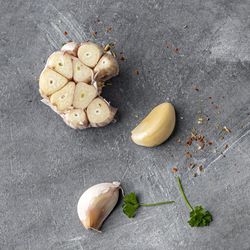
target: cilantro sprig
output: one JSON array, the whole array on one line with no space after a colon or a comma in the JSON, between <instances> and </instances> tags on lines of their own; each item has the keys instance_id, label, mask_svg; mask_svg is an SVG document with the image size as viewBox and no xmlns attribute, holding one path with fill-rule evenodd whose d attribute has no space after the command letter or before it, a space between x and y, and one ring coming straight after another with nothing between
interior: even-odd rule
<instances>
[{"instance_id":1,"label":"cilantro sprig","mask_svg":"<svg viewBox=\"0 0 250 250\"><path fill-rule=\"evenodd\" d=\"M179 177L177 177L178 184L180 191L181 194L184 200L190 211L190 218L188 222L191 227L201 227L208 226L213 219L211 213L203 208L201 205L196 206L193 208L189 202L184 192L183 187L181 183L181 181Z\"/></svg>"},{"instance_id":2,"label":"cilantro sprig","mask_svg":"<svg viewBox=\"0 0 250 250\"><path fill-rule=\"evenodd\" d=\"M122 206L123 212L128 218L132 218L135 217L137 211L139 207L144 206L144 207L157 206L167 204L171 204L175 202L176 201L168 201L153 203L148 204L144 203L139 203L138 198L137 198L135 193L133 192L123 196L123 202L124 202Z\"/></svg>"}]
</instances>

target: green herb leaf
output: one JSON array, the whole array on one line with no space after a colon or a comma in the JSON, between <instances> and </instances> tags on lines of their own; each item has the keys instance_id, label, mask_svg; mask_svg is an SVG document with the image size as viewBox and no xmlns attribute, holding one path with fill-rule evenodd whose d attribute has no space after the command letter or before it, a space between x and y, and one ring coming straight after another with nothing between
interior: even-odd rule
<instances>
[{"instance_id":1,"label":"green herb leaf","mask_svg":"<svg viewBox=\"0 0 250 250\"><path fill-rule=\"evenodd\" d=\"M188 222L191 227L199 227L208 226L213 219L211 213L203 208L202 206L197 206L193 208L189 202L184 192L183 187L181 183L181 181L179 177L177 177L178 184L179 186L180 192L186 204L190 210L190 218Z\"/></svg>"},{"instance_id":2,"label":"green herb leaf","mask_svg":"<svg viewBox=\"0 0 250 250\"><path fill-rule=\"evenodd\" d=\"M138 201L135 193L133 192L129 194L128 194L123 197L124 204L122 205L123 213L127 215L130 218L134 217L136 214L137 209L141 206L140 205Z\"/></svg>"},{"instance_id":3,"label":"green herb leaf","mask_svg":"<svg viewBox=\"0 0 250 250\"><path fill-rule=\"evenodd\" d=\"M122 205L123 213L127 215L130 218L134 217L136 214L137 209L141 206L149 207L150 206L157 206L165 204L171 204L175 202L173 201L167 201L155 203L147 204L143 203L139 203L135 193L133 192L131 192L131 193L124 196L123 199L124 204Z\"/></svg>"},{"instance_id":4,"label":"green herb leaf","mask_svg":"<svg viewBox=\"0 0 250 250\"><path fill-rule=\"evenodd\" d=\"M199 227L208 226L213 219L212 220L212 216L210 212L206 210L201 206L196 206L190 213L190 220L188 222L191 227Z\"/></svg>"}]
</instances>

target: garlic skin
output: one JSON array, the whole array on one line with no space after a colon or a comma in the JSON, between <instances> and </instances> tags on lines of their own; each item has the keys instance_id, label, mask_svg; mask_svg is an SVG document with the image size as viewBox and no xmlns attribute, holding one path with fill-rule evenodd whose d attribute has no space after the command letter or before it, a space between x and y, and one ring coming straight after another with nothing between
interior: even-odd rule
<instances>
[{"instance_id":1,"label":"garlic skin","mask_svg":"<svg viewBox=\"0 0 250 250\"><path fill-rule=\"evenodd\" d=\"M119 196L119 189L121 189L119 182L115 182L111 183L103 183L97 184L91 187L84 192L78 201L77 210L78 215L81 222L86 229L92 229L98 231L101 227L104 221L108 216L111 212L115 206L118 200Z\"/></svg>"}]
</instances>

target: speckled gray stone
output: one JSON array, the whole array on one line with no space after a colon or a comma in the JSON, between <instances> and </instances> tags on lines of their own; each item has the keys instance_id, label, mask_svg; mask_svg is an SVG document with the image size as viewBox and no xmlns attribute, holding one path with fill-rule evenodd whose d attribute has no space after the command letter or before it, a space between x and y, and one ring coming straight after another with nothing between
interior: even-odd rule
<instances>
[{"instance_id":1,"label":"speckled gray stone","mask_svg":"<svg viewBox=\"0 0 250 250\"><path fill-rule=\"evenodd\" d=\"M73 1L31 1L8 1L0 0L0 94L0 142L0 249L6 250L49 249L79 250L110 249L122 250L181 249L196 250L233 249L237 250L250 249L250 57L250 0L205 0L117 1L113 0ZM105 128L76 131L66 126L58 115L40 102L37 79L49 54L60 47L62 43L71 39L77 41L92 39L101 43L114 42L118 57L124 51L125 62L120 61L120 75L112 80L112 85L105 88L104 95L115 106L119 108L118 122ZM77 201L84 190L95 183L120 180L126 192L135 191L144 202L174 199L177 204L152 208L141 208L136 217L130 220L121 213L121 201L104 225L102 234L84 230L79 221L76 211ZM170 101L175 105L177 113L177 125L174 134L165 144L153 149L139 147L130 141L130 131L154 106L165 101ZM209 227L196 229L187 224L188 210L178 192L175 177L171 172L173 165L177 167L188 196L193 204L202 204L213 214L214 220ZM184 144L193 127L214 143L195 153L195 144L188 148ZM195 178L187 166L192 162L204 165L205 171ZM206 124L198 125L196 119L200 111L210 119ZM218 127L229 127L232 133L223 133ZM184 155L189 150L194 156L188 160ZM91 32L98 32L96 37L91 36ZM113 31L105 32L111 26ZM139 75L134 74L135 69L139 71ZM176 143L179 137L182 143Z\"/></svg>"}]
</instances>

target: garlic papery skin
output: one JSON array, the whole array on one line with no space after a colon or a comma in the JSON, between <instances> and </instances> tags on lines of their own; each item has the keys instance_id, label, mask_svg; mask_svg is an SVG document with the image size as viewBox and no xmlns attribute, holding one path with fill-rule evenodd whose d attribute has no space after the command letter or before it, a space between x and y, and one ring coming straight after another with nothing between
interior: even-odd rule
<instances>
[{"instance_id":1,"label":"garlic papery skin","mask_svg":"<svg viewBox=\"0 0 250 250\"><path fill-rule=\"evenodd\" d=\"M104 221L108 216L111 212L115 206L118 200L119 196L120 182L114 182L112 183L103 183L97 184L91 187L84 192L80 198L78 202L77 209L78 215L81 222L86 229L93 229L99 231Z\"/></svg>"}]
</instances>

